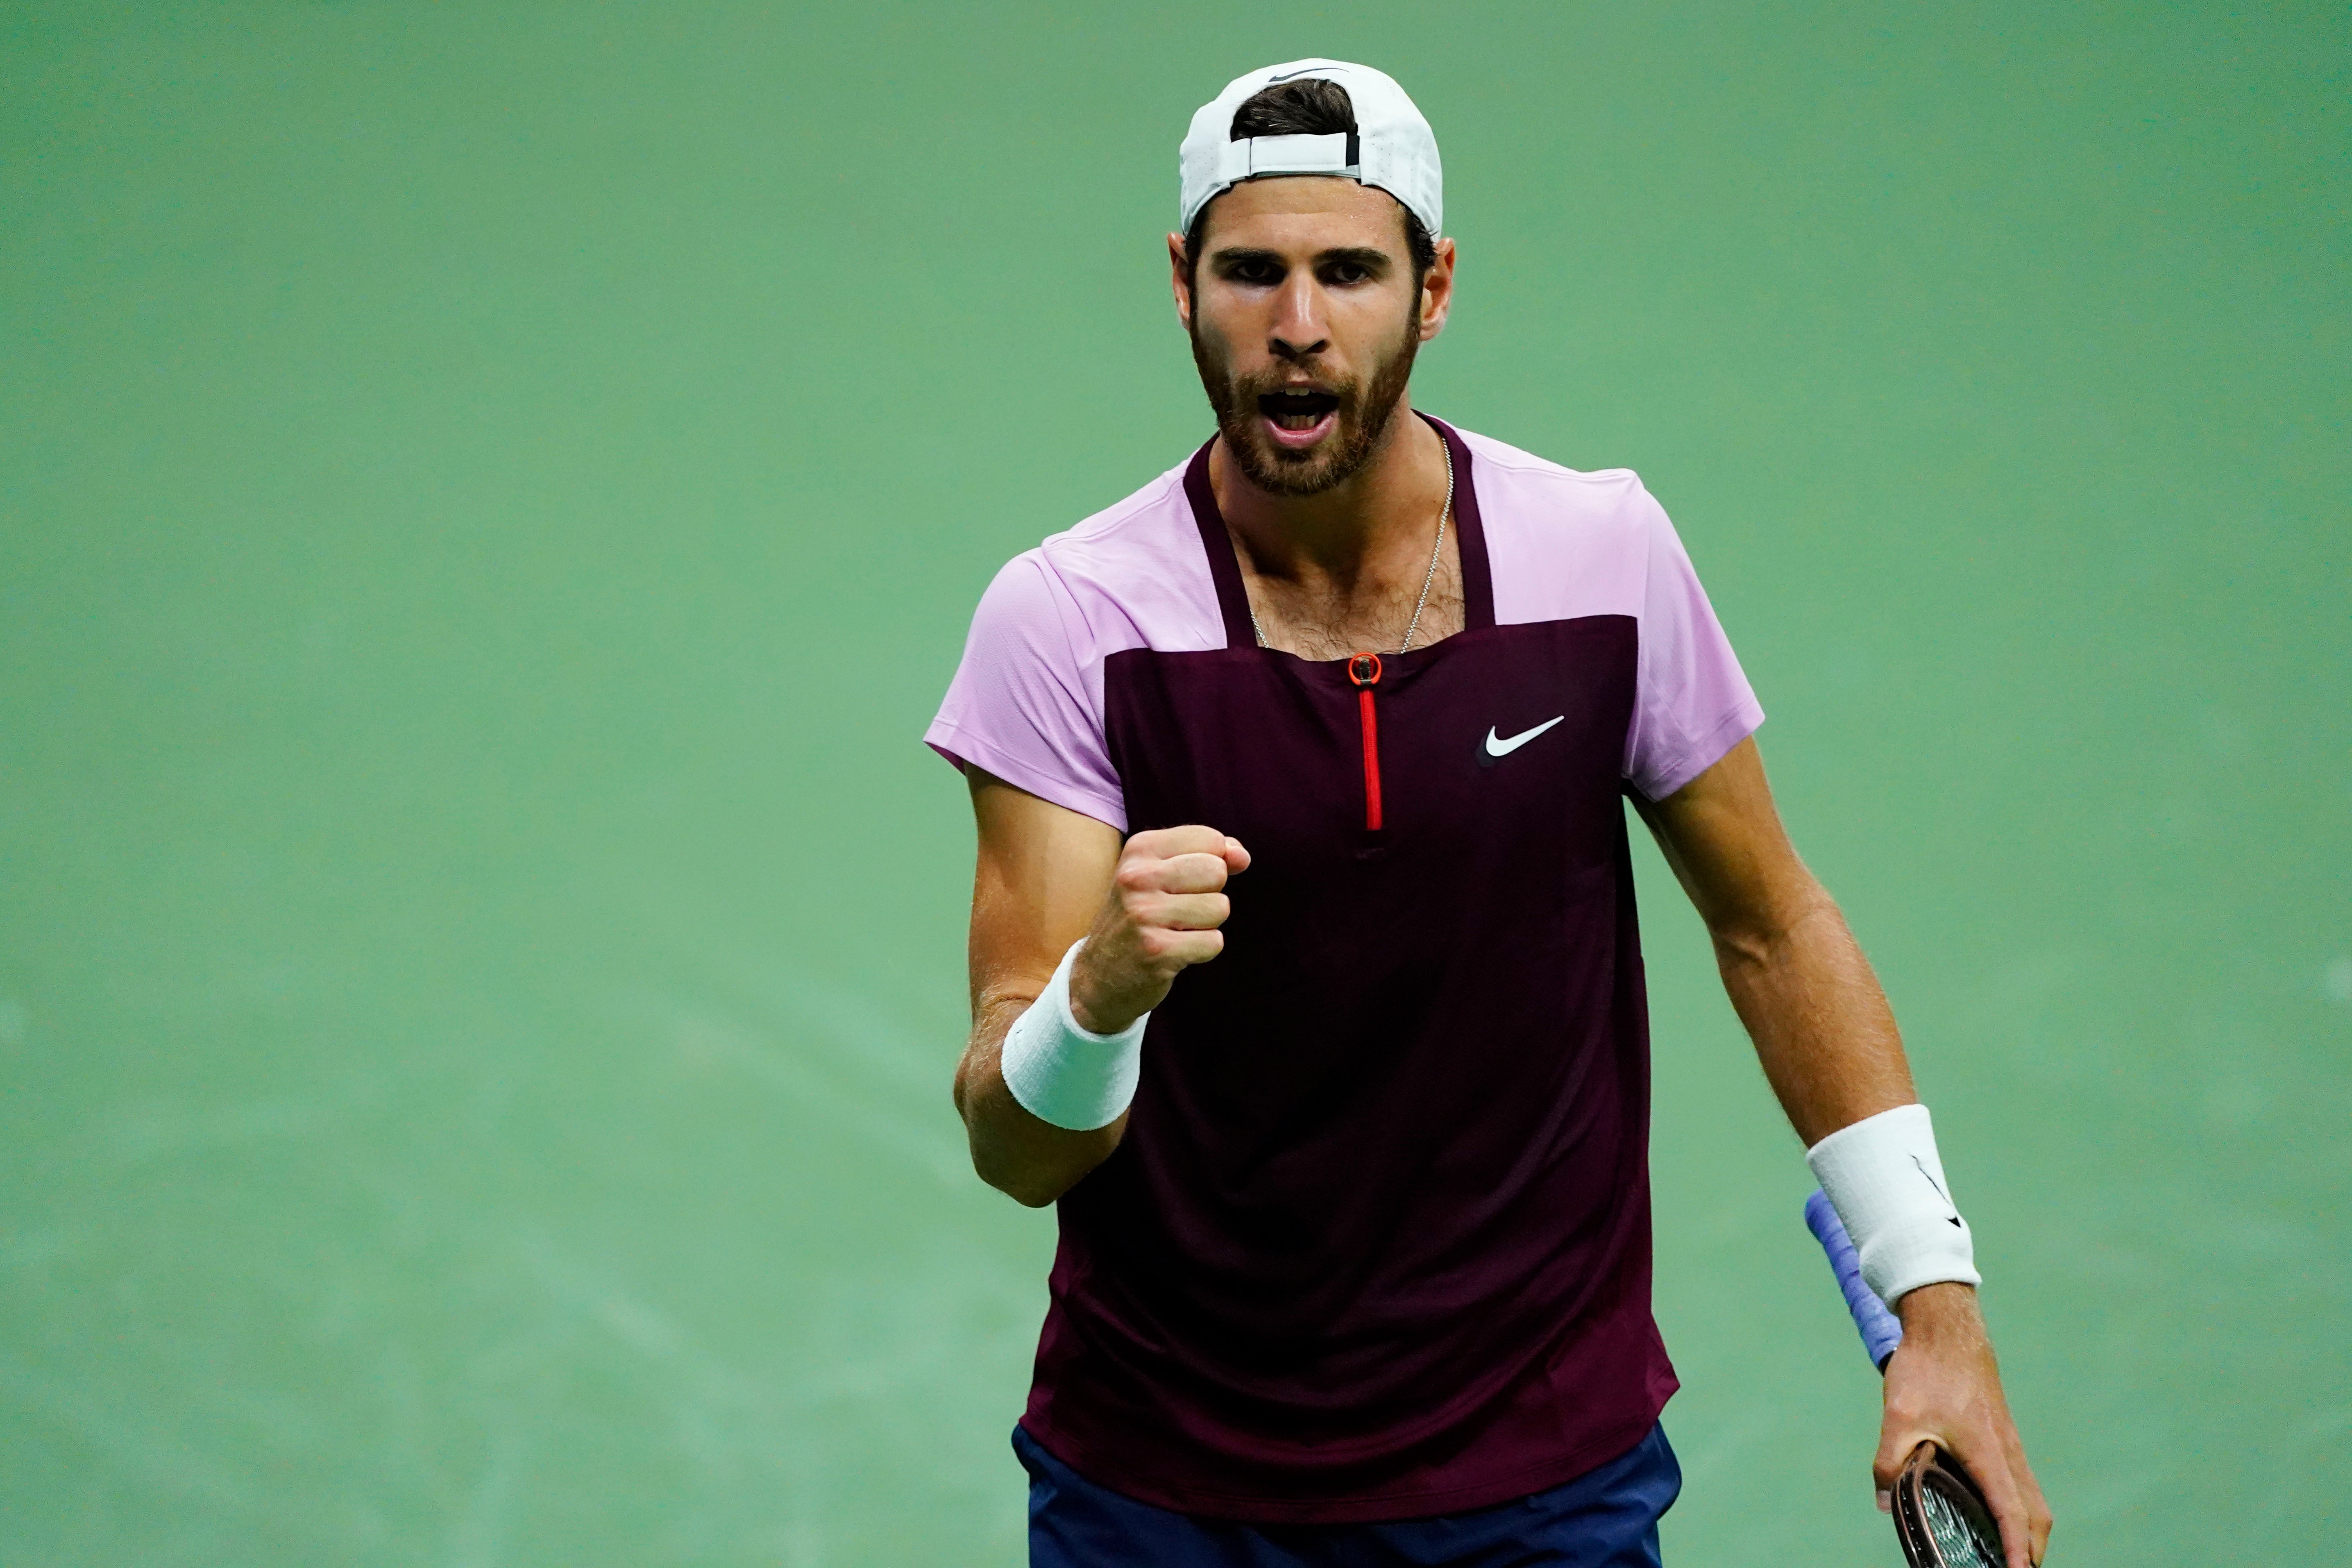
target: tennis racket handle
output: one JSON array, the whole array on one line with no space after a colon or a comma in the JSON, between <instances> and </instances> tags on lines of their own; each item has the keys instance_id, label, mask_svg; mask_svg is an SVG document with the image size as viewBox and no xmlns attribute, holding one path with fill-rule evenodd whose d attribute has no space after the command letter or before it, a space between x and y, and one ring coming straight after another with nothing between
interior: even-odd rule
<instances>
[{"instance_id":1,"label":"tennis racket handle","mask_svg":"<svg viewBox=\"0 0 2352 1568\"><path fill-rule=\"evenodd\" d=\"M1825 1193L1817 1188L1805 1202L1805 1221L1825 1252L1870 1360L1882 1372L1904 1336L1901 1324L1863 1279L1858 1255L1842 1221Z\"/></svg>"}]
</instances>

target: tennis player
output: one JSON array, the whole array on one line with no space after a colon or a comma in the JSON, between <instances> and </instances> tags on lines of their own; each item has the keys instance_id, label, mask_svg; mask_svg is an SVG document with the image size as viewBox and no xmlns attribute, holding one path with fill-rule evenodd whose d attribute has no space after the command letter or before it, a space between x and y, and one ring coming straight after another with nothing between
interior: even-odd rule
<instances>
[{"instance_id":1,"label":"tennis player","mask_svg":"<svg viewBox=\"0 0 2352 1568\"><path fill-rule=\"evenodd\" d=\"M1433 132L1397 82L1367 67L1310 58L1251 72L1198 111L1181 145L1180 228L1167 238L1176 309L1218 425L1209 444L1124 500L1013 559L988 587L929 742L968 777L980 846L970 941L975 1023L954 1086L980 1176L1026 1205L1058 1204L1060 1242L1029 1403L1013 1439L1031 1479L1031 1563L1041 1565L1650 1564L1681 1477L1658 1417L1676 1382L1652 1317L1646 1012L1622 798L1630 795L1711 931L1724 981L1778 1096L1906 1336L1889 1368L1875 1474L1882 1495L1914 1445L1931 1438L1966 1462L1998 1512L2011 1568L2039 1561L2051 1521L2011 1423L1975 1296L1979 1276L1885 999L1835 906L1788 843L1750 736L1763 717L1667 516L1630 470L1573 471L1420 413L1409 398L1415 353L1446 323L1455 275Z\"/></svg>"}]
</instances>

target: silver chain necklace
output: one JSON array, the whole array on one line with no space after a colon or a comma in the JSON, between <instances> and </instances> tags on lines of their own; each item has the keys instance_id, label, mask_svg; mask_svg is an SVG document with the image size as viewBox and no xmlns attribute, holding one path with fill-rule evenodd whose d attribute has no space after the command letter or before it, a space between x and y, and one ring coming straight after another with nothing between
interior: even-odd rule
<instances>
[{"instance_id":1,"label":"silver chain necklace","mask_svg":"<svg viewBox=\"0 0 2352 1568\"><path fill-rule=\"evenodd\" d=\"M1434 581L1434 575L1441 559L1444 541L1454 498L1455 479L1449 444L1441 440L1441 449L1444 458L1447 479L1446 495L1438 522L1436 539L1423 584L1402 642L1395 653L1401 654L1409 649ZM1264 647L1269 646L1253 603L1249 603L1245 587L1244 597L1257 646Z\"/></svg>"}]
</instances>

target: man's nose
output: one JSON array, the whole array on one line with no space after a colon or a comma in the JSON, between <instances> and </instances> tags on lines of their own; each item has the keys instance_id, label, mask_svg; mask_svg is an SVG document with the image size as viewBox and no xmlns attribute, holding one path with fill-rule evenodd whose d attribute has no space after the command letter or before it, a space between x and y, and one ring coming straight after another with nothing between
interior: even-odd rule
<instances>
[{"instance_id":1,"label":"man's nose","mask_svg":"<svg viewBox=\"0 0 2352 1568\"><path fill-rule=\"evenodd\" d=\"M1291 362L1305 359L1328 348L1329 342L1320 313L1320 292L1311 276L1303 268L1286 279L1276 297L1276 314L1270 330L1269 351L1278 359Z\"/></svg>"}]
</instances>

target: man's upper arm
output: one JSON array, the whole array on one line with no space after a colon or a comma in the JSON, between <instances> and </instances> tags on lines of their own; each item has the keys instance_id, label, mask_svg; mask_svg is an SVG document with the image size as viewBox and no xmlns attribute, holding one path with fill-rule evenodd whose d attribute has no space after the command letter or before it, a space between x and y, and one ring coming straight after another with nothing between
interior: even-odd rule
<instances>
[{"instance_id":1,"label":"man's upper arm","mask_svg":"<svg viewBox=\"0 0 2352 1568\"><path fill-rule=\"evenodd\" d=\"M1755 742L1749 736L1664 800L1636 802L1680 882L1709 929L1720 932L1780 923L1794 913L1790 901L1804 900L1815 885L1790 842L1777 812Z\"/></svg>"},{"instance_id":2,"label":"man's upper arm","mask_svg":"<svg viewBox=\"0 0 2352 1568\"><path fill-rule=\"evenodd\" d=\"M1068 947L1089 931L1107 895L1123 840L1118 829L1098 819L1050 802L975 767L966 767L978 831L978 851L970 939L971 976L975 1016L992 1002L1034 1000Z\"/></svg>"}]
</instances>

